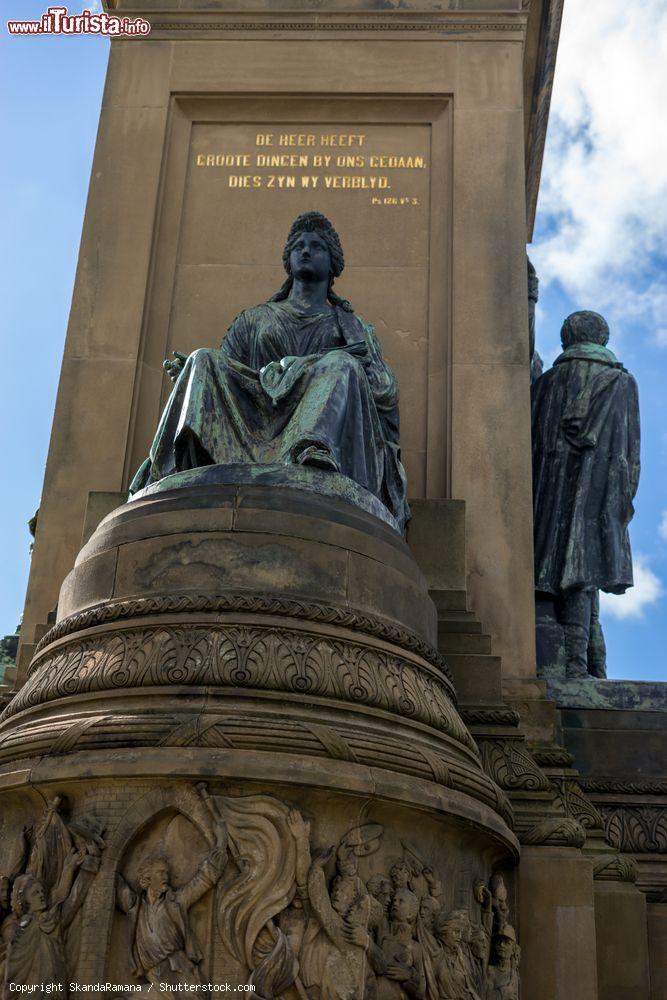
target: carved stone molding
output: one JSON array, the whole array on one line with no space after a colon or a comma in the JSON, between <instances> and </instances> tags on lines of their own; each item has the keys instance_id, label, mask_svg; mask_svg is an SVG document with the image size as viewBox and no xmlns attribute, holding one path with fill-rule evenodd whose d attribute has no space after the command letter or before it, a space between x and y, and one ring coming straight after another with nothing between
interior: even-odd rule
<instances>
[{"instance_id":1,"label":"carved stone molding","mask_svg":"<svg viewBox=\"0 0 667 1000\"><path fill-rule=\"evenodd\" d=\"M320 14L317 20L298 21L294 20L244 21L230 19L218 20L191 20L163 21L153 18L152 23L155 31L225 32L229 31L276 32L422 32L456 36L461 34L499 32L522 34L525 29L521 21L486 22L478 21L453 23L445 20L427 20L409 19L339 21L322 19Z\"/></svg>"},{"instance_id":2,"label":"carved stone molding","mask_svg":"<svg viewBox=\"0 0 667 1000\"><path fill-rule=\"evenodd\" d=\"M560 31L563 13L564 0L544 0L542 23L539 35L536 77L533 83L532 102L526 150L526 193L528 228L528 241L532 240L532 233L536 211L551 99Z\"/></svg>"},{"instance_id":3,"label":"carved stone molding","mask_svg":"<svg viewBox=\"0 0 667 1000\"><path fill-rule=\"evenodd\" d=\"M506 726L517 727L520 722L519 713L508 707L467 706L460 708L460 713L466 725L495 726Z\"/></svg>"},{"instance_id":4,"label":"carved stone molding","mask_svg":"<svg viewBox=\"0 0 667 1000\"><path fill-rule=\"evenodd\" d=\"M594 879L604 881L618 881L632 883L637 882L638 872L638 865L633 858L617 854L599 855L593 862L593 871Z\"/></svg>"},{"instance_id":5,"label":"carved stone molding","mask_svg":"<svg viewBox=\"0 0 667 1000\"><path fill-rule=\"evenodd\" d=\"M479 739L478 743L484 768L502 789L513 791L520 790L538 792L548 792L552 790L550 781L537 765L528 751L524 742L516 739Z\"/></svg>"},{"instance_id":6,"label":"carved stone molding","mask_svg":"<svg viewBox=\"0 0 667 1000\"><path fill-rule=\"evenodd\" d=\"M283 627L211 624L205 627L188 626L146 627L107 632L70 642L41 657L36 669L0 718L4 721L22 711L55 699L104 690L170 686L211 686L241 689L259 689L341 700L385 710L429 725L474 750L475 745L452 704L448 682L428 668L378 648L343 639Z\"/></svg>"},{"instance_id":7,"label":"carved stone molding","mask_svg":"<svg viewBox=\"0 0 667 1000\"><path fill-rule=\"evenodd\" d=\"M650 781L629 781L623 778L606 777L597 779L585 778L579 779L579 783L585 791L591 794L645 795L667 795L667 782L658 780Z\"/></svg>"},{"instance_id":8,"label":"carved stone molding","mask_svg":"<svg viewBox=\"0 0 667 1000\"><path fill-rule=\"evenodd\" d=\"M557 745L529 743L531 755L537 763L544 767L565 768L571 768L574 762L574 756L563 747Z\"/></svg>"},{"instance_id":9,"label":"carved stone molding","mask_svg":"<svg viewBox=\"0 0 667 1000\"><path fill-rule=\"evenodd\" d=\"M553 846L566 846L579 848L583 847L586 839L586 833L582 825L570 817L562 816L545 819L527 830L520 835L520 840L522 844L530 846L546 845Z\"/></svg>"},{"instance_id":10,"label":"carved stone molding","mask_svg":"<svg viewBox=\"0 0 667 1000\"><path fill-rule=\"evenodd\" d=\"M552 779L552 784L557 788L559 798L566 814L576 820L587 830L601 830L605 827L602 815L582 791L577 780L573 778L562 778L560 779Z\"/></svg>"},{"instance_id":11,"label":"carved stone molding","mask_svg":"<svg viewBox=\"0 0 667 1000\"><path fill-rule=\"evenodd\" d=\"M597 804L604 817L606 835L610 842L620 850L629 853L667 853L667 809L660 806L646 806L608 807L601 803Z\"/></svg>"},{"instance_id":12,"label":"carved stone molding","mask_svg":"<svg viewBox=\"0 0 667 1000\"><path fill-rule=\"evenodd\" d=\"M473 797L491 807L513 828L513 810L505 793L483 772L433 745L433 741L414 733L394 733L385 726L352 725L348 722L337 724L246 711L240 712L233 706L206 709L202 712L162 711L156 706L152 712L126 710L76 716L74 710L36 727L30 718L4 732L0 748L0 762L47 754L52 758L75 752L88 753L104 748L106 752L126 747L130 732L133 748L173 747L289 754L315 761L327 758L385 770L432 782ZM406 735L410 740L410 754L405 753Z\"/></svg>"},{"instance_id":13,"label":"carved stone molding","mask_svg":"<svg viewBox=\"0 0 667 1000\"><path fill-rule=\"evenodd\" d=\"M30 672L35 669L37 656L50 644L75 632L122 619L159 615L190 613L218 613L235 612L297 618L301 620L351 629L391 643L422 657L442 671L451 682L451 677L444 660L437 650L414 633L392 622L370 614L364 614L349 608L329 606L286 598L247 594L228 593L216 595L181 594L108 603L68 617L50 629L38 644ZM450 694L454 696L453 687Z\"/></svg>"}]
</instances>

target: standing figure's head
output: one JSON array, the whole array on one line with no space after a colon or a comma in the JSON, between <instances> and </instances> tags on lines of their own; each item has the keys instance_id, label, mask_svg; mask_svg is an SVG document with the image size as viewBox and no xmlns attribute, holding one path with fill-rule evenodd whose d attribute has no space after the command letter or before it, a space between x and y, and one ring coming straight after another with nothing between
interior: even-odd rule
<instances>
[{"instance_id":1,"label":"standing figure's head","mask_svg":"<svg viewBox=\"0 0 667 1000\"><path fill-rule=\"evenodd\" d=\"M29 873L20 876L15 880L12 893L12 909L15 915L19 918L29 913L34 914L42 912L47 909L47 890L42 880Z\"/></svg>"},{"instance_id":2,"label":"standing figure's head","mask_svg":"<svg viewBox=\"0 0 667 1000\"><path fill-rule=\"evenodd\" d=\"M143 862L139 870L138 877L139 886L143 891L147 892L156 897L161 895L169 889L169 869L167 861L164 856L158 855L150 857Z\"/></svg>"},{"instance_id":3,"label":"standing figure's head","mask_svg":"<svg viewBox=\"0 0 667 1000\"><path fill-rule=\"evenodd\" d=\"M517 946L516 934L512 925L506 924L494 938L494 949L497 960L504 963L510 962L514 955L515 950Z\"/></svg>"},{"instance_id":4,"label":"standing figure's head","mask_svg":"<svg viewBox=\"0 0 667 1000\"><path fill-rule=\"evenodd\" d=\"M328 295L329 301L351 312L351 307L347 301L339 298L332 290L333 282L342 273L345 264L342 246L337 232L329 220L321 212L311 211L299 215L292 224L284 247L282 259L288 278L277 294L273 296L272 301L279 301L287 299L295 278L304 281L319 281L328 280L329 290Z\"/></svg>"},{"instance_id":5,"label":"standing figure's head","mask_svg":"<svg viewBox=\"0 0 667 1000\"><path fill-rule=\"evenodd\" d=\"M461 911L452 911L448 913L444 911L437 916L435 923L435 933L437 938L449 949L457 949L462 943L464 936L464 924L461 915Z\"/></svg>"},{"instance_id":6,"label":"standing figure's head","mask_svg":"<svg viewBox=\"0 0 667 1000\"><path fill-rule=\"evenodd\" d=\"M391 901L392 887L390 880L384 874L375 874L368 879L366 886L370 894L380 903L383 908L384 912L388 912L389 906Z\"/></svg>"},{"instance_id":7,"label":"standing figure's head","mask_svg":"<svg viewBox=\"0 0 667 1000\"><path fill-rule=\"evenodd\" d=\"M411 874L410 867L404 859L400 859L391 866L390 873L390 878L394 889L400 889L408 886Z\"/></svg>"},{"instance_id":8,"label":"standing figure's head","mask_svg":"<svg viewBox=\"0 0 667 1000\"><path fill-rule=\"evenodd\" d=\"M482 927L478 925L472 928L470 939L470 945L471 951L474 957L481 961L485 961L488 953L488 942L486 933Z\"/></svg>"},{"instance_id":9,"label":"standing figure's head","mask_svg":"<svg viewBox=\"0 0 667 1000\"><path fill-rule=\"evenodd\" d=\"M584 310L572 313L566 318L561 329L561 342L564 349L579 343L594 343L603 346L607 344L610 334L608 325L604 318L596 312Z\"/></svg>"},{"instance_id":10,"label":"standing figure's head","mask_svg":"<svg viewBox=\"0 0 667 1000\"><path fill-rule=\"evenodd\" d=\"M401 923L414 923L419 913L420 906L418 897L408 888L402 888L397 890L394 894L391 905L391 920Z\"/></svg>"}]
</instances>

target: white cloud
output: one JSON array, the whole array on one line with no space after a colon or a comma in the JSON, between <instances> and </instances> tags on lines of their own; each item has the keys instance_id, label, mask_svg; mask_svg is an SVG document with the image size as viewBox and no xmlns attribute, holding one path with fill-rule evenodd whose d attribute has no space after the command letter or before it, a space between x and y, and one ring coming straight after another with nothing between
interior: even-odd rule
<instances>
[{"instance_id":1,"label":"white cloud","mask_svg":"<svg viewBox=\"0 0 667 1000\"><path fill-rule=\"evenodd\" d=\"M646 557L638 553L634 557L634 586L622 595L600 594L601 611L618 619L643 619L645 610L660 599L664 593L664 588L660 579L649 567Z\"/></svg>"},{"instance_id":2,"label":"white cloud","mask_svg":"<svg viewBox=\"0 0 667 1000\"><path fill-rule=\"evenodd\" d=\"M654 343L666 347L667 277L651 265L657 256L667 256L667 132L664 99L667 88L667 3L663 0L645 0L640 4L628 4L626 0L589 0L565 5L539 207L555 228L530 252L543 283L558 278L580 308L592 308L608 314L613 323L639 321L661 330Z\"/></svg>"},{"instance_id":3,"label":"white cloud","mask_svg":"<svg viewBox=\"0 0 667 1000\"><path fill-rule=\"evenodd\" d=\"M667 540L667 509L662 514L661 520L658 528L658 532L662 539Z\"/></svg>"}]
</instances>

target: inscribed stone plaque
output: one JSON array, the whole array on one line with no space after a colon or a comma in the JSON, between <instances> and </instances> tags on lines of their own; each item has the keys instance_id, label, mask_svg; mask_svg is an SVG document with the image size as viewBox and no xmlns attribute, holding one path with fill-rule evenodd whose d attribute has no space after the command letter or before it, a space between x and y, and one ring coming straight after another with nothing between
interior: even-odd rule
<instances>
[{"instance_id":1,"label":"inscribed stone plaque","mask_svg":"<svg viewBox=\"0 0 667 1000\"><path fill-rule=\"evenodd\" d=\"M165 203L157 256L173 253L168 309L162 292L167 329L148 331L143 361L157 376L162 359L176 349L188 353L199 346L217 346L238 312L267 299L283 284L282 249L292 221L301 212L318 209L329 217L341 236L347 266L335 290L350 300L356 312L374 324L387 359L398 376L401 393L401 443L411 496L426 495L429 397L434 351L429 341L429 323L433 324L433 252L434 174L441 188L447 154L442 145L434 151L433 106L426 105L397 114L393 107L382 117L377 107L365 109L360 102L346 118L343 108L327 103L320 116L297 114L260 118L255 104L244 121L239 110L224 121L192 110L187 132L187 145L170 154L180 161L180 218L178 222ZM140 399L138 432L143 436L157 421L157 413L148 414ZM164 406L170 387L164 379L161 386L160 409ZM437 344L438 371L442 371L442 349ZM439 316L438 335L444 337L444 320ZM165 200L174 196L167 177ZM164 217L172 219L165 241ZM137 442L137 459L147 447Z\"/></svg>"}]
</instances>

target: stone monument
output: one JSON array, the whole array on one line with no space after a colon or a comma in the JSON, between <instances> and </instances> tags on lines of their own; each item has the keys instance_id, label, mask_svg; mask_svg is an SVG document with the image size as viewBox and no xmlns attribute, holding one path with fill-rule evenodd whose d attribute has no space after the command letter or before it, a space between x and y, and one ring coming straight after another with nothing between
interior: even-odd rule
<instances>
[{"instance_id":1,"label":"stone monument","mask_svg":"<svg viewBox=\"0 0 667 1000\"><path fill-rule=\"evenodd\" d=\"M667 863L663 722L667 699L657 690L593 679L545 680L536 671L530 405L531 322L538 286L527 283L526 242L531 239L561 16L561 0L324 0L114 0L113 13L147 18L150 35L113 39L90 189L18 654L0 693L0 980L27 989L38 980L71 987L252 987L263 998L417 1000L664 1000Z\"/></svg>"}]
</instances>

